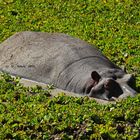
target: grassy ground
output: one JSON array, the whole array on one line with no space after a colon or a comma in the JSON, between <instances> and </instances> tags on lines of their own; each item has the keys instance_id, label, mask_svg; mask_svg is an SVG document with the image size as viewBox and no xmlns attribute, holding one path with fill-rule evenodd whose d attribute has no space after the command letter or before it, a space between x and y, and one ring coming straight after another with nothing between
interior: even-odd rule
<instances>
[{"instance_id":1,"label":"grassy ground","mask_svg":"<svg viewBox=\"0 0 140 140\"><path fill-rule=\"evenodd\" d=\"M140 108L139 110L140 102L140 95L134 98L129 98L120 102L113 104L103 105L97 104L95 100L92 100L87 97L82 98L66 96L62 94L57 97L51 97L49 92L50 90L49 86L47 91L38 86L35 88L26 88L19 84L19 79L14 79L9 76L4 74L5 75L1 75L0 86L0 140L13 139L17 140L24 139L30 140L31 139L37 139L52 140L56 139L61 140L74 140L72 139L80 140L97 139L122 140L137 140L140 136Z\"/></svg>"},{"instance_id":2,"label":"grassy ground","mask_svg":"<svg viewBox=\"0 0 140 140\"><path fill-rule=\"evenodd\" d=\"M140 43L139 30L140 32L139 11L140 4L139 0L114 0L110 1L104 0L70 0L72 1L64 0L0 0L0 43L16 32L28 30L47 32L62 32L79 38L97 46L107 57L120 66L125 66L128 72L134 74L136 77L136 84L138 92L140 92ZM138 139L140 136L140 121L139 119L140 115L139 104L140 100L139 96L133 99L129 99L121 103L117 103L116 105L104 106L99 105L87 98L73 98L61 96L57 98L51 98L46 96L46 93L40 94L36 96L26 97L26 91L28 94L29 90L16 85L14 87L2 78L0 96L0 139L52 139L56 138L69 139L96 139L94 138L103 139ZM21 93L18 99L16 95L17 92ZM37 93L42 92L41 89L36 89ZM5 84L6 88L3 87Z\"/></svg>"}]
</instances>

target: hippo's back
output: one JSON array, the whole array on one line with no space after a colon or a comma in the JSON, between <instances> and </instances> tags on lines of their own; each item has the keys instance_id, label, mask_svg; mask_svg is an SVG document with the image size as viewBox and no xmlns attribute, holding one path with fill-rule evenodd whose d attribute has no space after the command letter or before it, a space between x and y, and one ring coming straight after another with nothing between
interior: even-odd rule
<instances>
[{"instance_id":1,"label":"hippo's back","mask_svg":"<svg viewBox=\"0 0 140 140\"><path fill-rule=\"evenodd\" d=\"M26 32L21 32L16 34L12 36L2 43L0 45L0 70L16 75L30 79L47 83L54 83L55 81L63 71L75 63L80 63L85 60L90 60L89 61L89 65L94 64L95 70L96 68L96 64L99 60L101 66L115 67L107 58L102 55L100 51L98 51L94 46L94 48L85 42L79 39L71 37L67 35L60 33L48 33L34 32L24 31ZM103 62L99 59L103 59L106 64L102 63ZM84 62L88 63L88 61ZM87 63L86 66L88 65Z\"/></svg>"}]
</instances>

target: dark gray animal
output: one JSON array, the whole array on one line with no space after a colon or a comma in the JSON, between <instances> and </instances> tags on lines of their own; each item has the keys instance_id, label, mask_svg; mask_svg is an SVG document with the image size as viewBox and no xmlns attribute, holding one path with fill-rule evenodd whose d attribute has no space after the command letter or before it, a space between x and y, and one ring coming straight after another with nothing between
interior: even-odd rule
<instances>
[{"instance_id":1,"label":"dark gray animal","mask_svg":"<svg viewBox=\"0 0 140 140\"><path fill-rule=\"evenodd\" d=\"M53 84L58 88L93 97L103 99L110 100L114 98L130 96L134 96L136 93L129 85L133 84L134 80L133 76L125 73L122 69L115 65L97 49L83 41L61 33L46 33L25 31L16 34L12 36L2 43L0 45L0 70L11 74L16 75L33 80L49 84Z\"/></svg>"}]
</instances>

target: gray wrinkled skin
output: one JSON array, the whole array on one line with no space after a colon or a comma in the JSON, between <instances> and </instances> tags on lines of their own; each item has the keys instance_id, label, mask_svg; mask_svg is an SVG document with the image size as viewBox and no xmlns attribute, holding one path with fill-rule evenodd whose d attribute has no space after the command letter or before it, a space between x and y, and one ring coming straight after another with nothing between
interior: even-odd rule
<instances>
[{"instance_id":1,"label":"gray wrinkled skin","mask_svg":"<svg viewBox=\"0 0 140 140\"><path fill-rule=\"evenodd\" d=\"M134 82L134 79L132 75L126 73L121 69L110 61L96 48L81 40L61 33L46 33L25 31L16 34L12 36L2 43L0 45L0 70L15 75L40 82L50 84L54 84L58 88L70 91L88 96L107 100L111 100L115 98L124 98L127 96L133 96L137 93L130 87Z\"/></svg>"}]
</instances>

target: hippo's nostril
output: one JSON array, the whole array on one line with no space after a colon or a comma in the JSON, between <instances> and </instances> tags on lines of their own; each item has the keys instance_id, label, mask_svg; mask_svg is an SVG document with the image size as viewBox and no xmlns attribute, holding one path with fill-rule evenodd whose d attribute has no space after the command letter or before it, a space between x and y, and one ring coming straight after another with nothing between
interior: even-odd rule
<instances>
[{"instance_id":1,"label":"hippo's nostril","mask_svg":"<svg viewBox=\"0 0 140 140\"><path fill-rule=\"evenodd\" d=\"M115 75L114 74L112 78L115 80L117 80L117 76Z\"/></svg>"}]
</instances>

